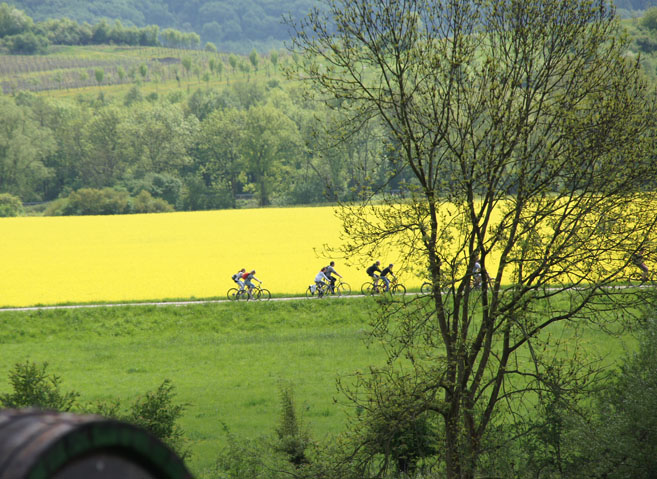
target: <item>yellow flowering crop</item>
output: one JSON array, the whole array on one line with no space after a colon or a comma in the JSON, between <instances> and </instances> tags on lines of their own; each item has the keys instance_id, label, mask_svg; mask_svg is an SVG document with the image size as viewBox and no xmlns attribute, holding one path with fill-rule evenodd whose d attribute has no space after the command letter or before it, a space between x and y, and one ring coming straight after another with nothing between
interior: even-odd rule
<instances>
[{"instance_id":1,"label":"yellow flowering crop","mask_svg":"<svg viewBox=\"0 0 657 479\"><path fill-rule=\"evenodd\" d=\"M328 263L328 259L317 255L324 244L337 244L341 227L331 207L210 211L140 215L0 218L0 265L4 273L0 276L0 304L17 306L71 302L118 301L223 296L234 284L229 277L242 267L256 270L256 275L273 294L302 294L321 267ZM360 268L349 268L336 258L336 269L356 291L367 278ZM389 259L381 257L382 264Z\"/></svg>"}]
</instances>

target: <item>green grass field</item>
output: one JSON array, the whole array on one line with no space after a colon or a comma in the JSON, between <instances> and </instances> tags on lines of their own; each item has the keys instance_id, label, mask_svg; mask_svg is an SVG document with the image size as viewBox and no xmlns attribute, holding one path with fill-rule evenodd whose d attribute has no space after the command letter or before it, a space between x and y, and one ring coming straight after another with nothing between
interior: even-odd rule
<instances>
[{"instance_id":1,"label":"green grass field","mask_svg":"<svg viewBox=\"0 0 657 479\"><path fill-rule=\"evenodd\" d=\"M293 386L300 414L316 440L344 430L346 411L333 399L343 399L336 389L336 378L384 361L383 351L375 345L368 347L366 341L370 316L378 310L372 298L338 299L257 303L227 303L186 306L138 306L0 313L0 394L8 391L8 373L15 363L25 361L48 362L50 372L61 376L63 391L78 390L81 404L119 398L126 404L147 391L153 390L165 379L170 379L176 389L176 402L188 405L181 423L193 454L188 464L198 479L215 463L218 451L225 442L223 423L237 436L249 438L272 434L280 413L279 388L282 381ZM609 363L623 353L623 343L601 332L589 331L586 346L608 358Z\"/></svg>"},{"instance_id":2,"label":"green grass field","mask_svg":"<svg viewBox=\"0 0 657 479\"><path fill-rule=\"evenodd\" d=\"M81 403L120 398L128 402L155 388L167 377L176 387L176 401L189 404L181 424L189 440L193 456L188 463L198 478L213 463L224 438L222 421L238 436L251 437L272 433L279 414L279 385L281 381L293 385L301 414L317 439L339 431L344 427L344 413L332 403L336 396L335 377L383 360L381 351L365 348L364 339L372 300L338 300L198 305L181 307L131 307L46 311L23 313L0 313L0 393L8 391L8 373L15 363L25 361L48 362L50 372L61 376L63 391L79 391Z\"/></svg>"}]
</instances>

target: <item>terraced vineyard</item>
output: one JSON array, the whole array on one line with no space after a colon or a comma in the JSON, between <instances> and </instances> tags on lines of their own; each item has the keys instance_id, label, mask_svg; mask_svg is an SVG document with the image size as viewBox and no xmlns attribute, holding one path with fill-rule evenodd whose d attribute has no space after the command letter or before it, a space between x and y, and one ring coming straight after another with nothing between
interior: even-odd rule
<instances>
[{"instance_id":1,"label":"terraced vineyard","mask_svg":"<svg viewBox=\"0 0 657 479\"><path fill-rule=\"evenodd\" d=\"M268 58L258 58L258 63L263 68L256 70L248 57L207 51L146 47L97 46L89 47L61 47L53 46L51 55L0 55L0 85L4 94L12 94L22 91L43 91L62 90L70 92L81 88L139 84L163 84L170 83L180 86L187 84L206 84L255 75L273 75L277 70Z\"/></svg>"}]
</instances>

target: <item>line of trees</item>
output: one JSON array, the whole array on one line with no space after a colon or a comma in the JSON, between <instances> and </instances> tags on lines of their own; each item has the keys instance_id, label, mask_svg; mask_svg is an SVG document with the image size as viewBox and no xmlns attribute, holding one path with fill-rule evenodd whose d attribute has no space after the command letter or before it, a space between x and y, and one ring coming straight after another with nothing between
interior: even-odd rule
<instances>
[{"instance_id":1,"label":"line of trees","mask_svg":"<svg viewBox=\"0 0 657 479\"><path fill-rule=\"evenodd\" d=\"M281 47L283 42L289 38L288 28L281 22L282 15L292 12L296 15L303 16L314 6L322 3L317 0L242 0L238 2L223 0L204 0L189 2L162 0L143 0L128 2L120 0L70 0L66 2L11 0L9 3L25 11L37 21L67 17L78 23L96 24L106 17L110 22L117 19L127 25L142 27L153 23L164 29L170 28L186 32L192 31L201 35L203 43L212 42L227 49L245 54L256 44L261 46L260 50L267 50Z\"/></svg>"},{"instance_id":2,"label":"line of trees","mask_svg":"<svg viewBox=\"0 0 657 479\"><path fill-rule=\"evenodd\" d=\"M163 45L174 48L182 48L193 49L200 47L200 36L193 32L182 32L169 28L160 32L160 26L152 25L142 27L124 26L119 19L110 24L105 18L93 25L86 23L80 24L66 17L49 19L42 22L36 22L23 11L2 2L0 6L0 47L13 54L27 54L44 53L50 44L61 45L98 45L109 44L139 46L158 46Z\"/></svg>"},{"instance_id":3,"label":"line of trees","mask_svg":"<svg viewBox=\"0 0 657 479\"><path fill-rule=\"evenodd\" d=\"M70 195L83 188L99 190L93 194L87 191L82 197L104 202L100 210L118 213L135 211L134 206L125 205L128 198L113 197L110 202L106 188L128 193L134 199L144 190L154 199L162 199L177 210L189 210L240 207L240 198L253 197L248 204L261 206L318 203L355 198L373 184L391 191L398 188L403 175L391 178L393 160L382 148L383 129L373 121L346 141L334 146L328 136L316 134L316 125L333 123L340 113L311 102L290 84L284 90L275 79L268 84L244 81L234 82L222 89L200 88L189 94L179 91L161 97L154 93L145 97L137 84L122 98L107 101L103 96L87 101L55 99L22 92L14 97L0 96L0 193L10 193L25 202L57 201L52 204L48 214L66 214L85 209L67 204L69 196L79 205L81 195ZM118 206L116 211L107 210L107 201Z\"/></svg>"}]
</instances>

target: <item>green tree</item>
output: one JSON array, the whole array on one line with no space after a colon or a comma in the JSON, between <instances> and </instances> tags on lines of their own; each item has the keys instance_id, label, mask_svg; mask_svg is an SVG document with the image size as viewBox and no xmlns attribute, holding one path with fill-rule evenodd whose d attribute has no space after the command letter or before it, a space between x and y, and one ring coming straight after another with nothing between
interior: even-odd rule
<instances>
[{"instance_id":1,"label":"green tree","mask_svg":"<svg viewBox=\"0 0 657 479\"><path fill-rule=\"evenodd\" d=\"M148 172L165 173L175 173L185 166L191 163L189 150L196 136L199 122L192 116L186 118L180 105L165 103L141 104L134 107L122 127L122 140L129 150L132 161L131 169L134 175L141 176Z\"/></svg>"},{"instance_id":2,"label":"green tree","mask_svg":"<svg viewBox=\"0 0 657 479\"><path fill-rule=\"evenodd\" d=\"M206 186L228 191L230 195L230 205L233 209L236 205L236 196L241 185L241 176L245 170L245 163L243 159L241 147L246 133L246 114L243 110L231 109L223 111L216 110L202 123L197 141L198 161L201 176L205 179Z\"/></svg>"},{"instance_id":3,"label":"green tree","mask_svg":"<svg viewBox=\"0 0 657 479\"><path fill-rule=\"evenodd\" d=\"M4 2L0 4L0 38L8 36L22 34L31 31L34 26L33 20L22 11Z\"/></svg>"},{"instance_id":4,"label":"green tree","mask_svg":"<svg viewBox=\"0 0 657 479\"><path fill-rule=\"evenodd\" d=\"M145 81L148 75L148 70L149 72L148 66L144 63L143 63L139 65L139 72L142 79L143 80Z\"/></svg>"},{"instance_id":5,"label":"green tree","mask_svg":"<svg viewBox=\"0 0 657 479\"><path fill-rule=\"evenodd\" d=\"M639 346L638 351L628 354L605 386L592 396L594 403L594 418L589 421L579 421L578 426L573 428L569 449L578 453L578 459L571 468L571 477L584 477L617 479L629 477L640 479L654 478L657 473L657 462L654 452L657 445L657 418L654 413L657 403L657 398L654 393L657 388L657 378L653 373L657 365L657 337L655 326L654 311L649 311L647 320L637 332Z\"/></svg>"},{"instance_id":6,"label":"green tree","mask_svg":"<svg viewBox=\"0 0 657 479\"><path fill-rule=\"evenodd\" d=\"M184 56L181 61L183 67L185 71L186 76L189 76L190 71L192 67L192 61L191 57L187 56Z\"/></svg>"},{"instance_id":7,"label":"green tree","mask_svg":"<svg viewBox=\"0 0 657 479\"><path fill-rule=\"evenodd\" d=\"M50 129L41 126L31 118L31 113L28 107L18 105L8 97L0 96L0 109L2 113L0 117L0 192L11 193L20 197L26 201L40 199L35 193L37 186L52 173L43 162L54 151L55 145Z\"/></svg>"},{"instance_id":8,"label":"green tree","mask_svg":"<svg viewBox=\"0 0 657 479\"><path fill-rule=\"evenodd\" d=\"M653 7L646 10L640 20L640 25L649 30L653 31L657 30L657 7Z\"/></svg>"},{"instance_id":9,"label":"green tree","mask_svg":"<svg viewBox=\"0 0 657 479\"><path fill-rule=\"evenodd\" d=\"M79 168L82 183L87 186L94 187L113 186L126 171L131 155L126 149L126 138L124 134L125 118L126 111L114 106L99 109L84 127L82 140L84 151Z\"/></svg>"},{"instance_id":10,"label":"green tree","mask_svg":"<svg viewBox=\"0 0 657 479\"><path fill-rule=\"evenodd\" d=\"M247 170L257 193L259 205L266 206L270 204L274 183L280 186L285 184L285 166L300 153L301 139L296 125L281 111L269 105L255 106L249 109L246 116L244 139L240 148L247 165Z\"/></svg>"},{"instance_id":11,"label":"green tree","mask_svg":"<svg viewBox=\"0 0 657 479\"><path fill-rule=\"evenodd\" d=\"M19 197L12 195L8 193L0 193L0 217L13 217L22 215L24 211L22 203Z\"/></svg>"},{"instance_id":12,"label":"green tree","mask_svg":"<svg viewBox=\"0 0 657 479\"><path fill-rule=\"evenodd\" d=\"M70 411L80 394L74 391L66 392L61 392L61 378L53 374L48 374L48 363L39 364L27 361L23 363L16 363L13 369L9 374L9 382L12 388L12 392L0 394L0 406L7 408L18 408L35 407L60 411Z\"/></svg>"},{"instance_id":13,"label":"green tree","mask_svg":"<svg viewBox=\"0 0 657 479\"><path fill-rule=\"evenodd\" d=\"M228 60L232 70L234 73L238 63L238 57L234 54L230 54Z\"/></svg>"},{"instance_id":14,"label":"green tree","mask_svg":"<svg viewBox=\"0 0 657 479\"><path fill-rule=\"evenodd\" d=\"M258 71L259 61L259 57L257 52L255 48L250 52L249 56L249 60L251 64L256 72Z\"/></svg>"},{"instance_id":15,"label":"green tree","mask_svg":"<svg viewBox=\"0 0 657 479\"><path fill-rule=\"evenodd\" d=\"M96 69L95 69L94 73L97 84L100 85L103 81L105 73L103 69L102 68L98 68Z\"/></svg>"},{"instance_id":16,"label":"green tree","mask_svg":"<svg viewBox=\"0 0 657 479\"><path fill-rule=\"evenodd\" d=\"M311 442L309 434L305 428L298 414L292 387L288 385L282 385L280 393L281 413L280 419L275 431L277 440L273 447L275 451L282 453L286 456L289 462L298 467L309 462L307 455L307 451Z\"/></svg>"},{"instance_id":17,"label":"green tree","mask_svg":"<svg viewBox=\"0 0 657 479\"><path fill-rule=\"evenodd\" d=\"M366 195L360 205L344 205L340 213L346 234L345 257L371 257L395 247L405 252L402 261L431 282L433 294L400 307L394 302L380 311L373 333L389 351L389 365L360 381L363 393L352 396L362 407L385 408L385 393L399 376L409 385L408 402L442 424L441 449L446 478L475 478L486 443L502 408L509 400L514 420L523 421L522 409L540 392L560 388L577 392L590 373L564 344L549 334L578 320L591 324L626 319L641 290L619 291L611 287L625 272L633 251L656 238L655 194L647 192L657 178L651 159L651 133L656 113L637 62L626 57L627 44L613 9L603 2L547 0L437 1L400 0L395 2L329 0L327 10L318 11L296 25L295 46L303 55L296 78L311 85L317 98L325 99L352 117L343 130L350 135L369 119L380 121L387 131L385 153L413 174L396 197ZM493 280L476 289L470 287L475 263ZM374 456L368 466L379 464Z\"/></svg>"}]
</instances>

